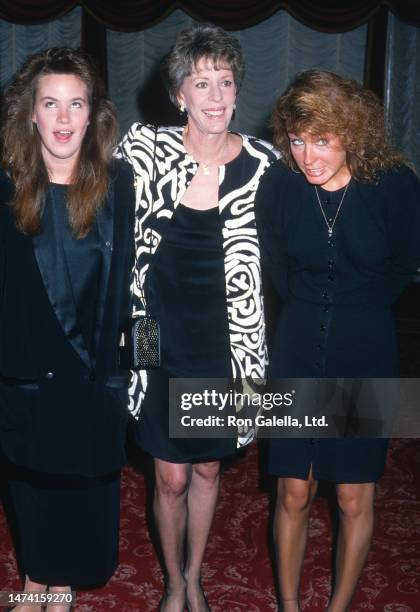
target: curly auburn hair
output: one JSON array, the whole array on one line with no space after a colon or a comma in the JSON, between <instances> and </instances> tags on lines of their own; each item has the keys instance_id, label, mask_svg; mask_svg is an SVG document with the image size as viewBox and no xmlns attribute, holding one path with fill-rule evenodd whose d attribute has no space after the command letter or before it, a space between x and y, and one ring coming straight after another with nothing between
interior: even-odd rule
<instances>
[{"instance_id":1,"label":"curly auburn hair","mask_svg":"<svg viewBox=\"0 0 420 612\"><path fill-rule=\"evenodd\" d=\"M331 72L312 69L299 74L291 83L283 95L277 100L271 119L271 126L274 130L274 142L282 154L286 164L295 169L294 161L291 152L288 132L298 135L307 132L316 136L324 136L328 134L338 136L346 153L348 168L352 177L363 182L375 182L380 172L405 163L404 157L389 144L385 131L383 107L374 93L360 85L357 81L344 78Z\"/></svg>"},{"instance_id":2,"label":"curly auburn hair","mask_svg":"<svg viewBox=\"0 0 420 612\"><path fill-rule=\"evenodd\" d=\"M48 49L28 57L4 92L2 108L2 165L15 184L15 194L12 202L17 226L24 234L37 234L41 229L41 215L50 178L42 156L41 141L36 125L32 121L33 112L39 79L46 75L55 74L74 75L86 84L90 115L88 125L71 179L67 196L67 206L69 223L75 237L82 238L88 234L97 212L103 203L108 191L108 167L117 138L118 129L115 108L105 95L105 89L91 58L81 51L70 48L57 47Z\"/></svg>"}]
</instances>

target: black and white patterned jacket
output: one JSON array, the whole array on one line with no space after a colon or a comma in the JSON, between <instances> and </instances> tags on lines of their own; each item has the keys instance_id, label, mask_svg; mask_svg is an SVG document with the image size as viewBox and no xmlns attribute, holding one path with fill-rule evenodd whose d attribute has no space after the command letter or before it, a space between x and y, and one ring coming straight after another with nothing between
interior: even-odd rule
<instances>
[{"instance_id":1,"label":"black and white patterned jacket","mask_svg":"<svg viewBox=\"0 0 420 612\"><path fill-rule=\"evenodd\" d=\"M240 155L228 164L219 167L219 209L223 242L226 289L226 303L231 353L232 375L234 379L264 377L266 364L266 352L263 302L261 286L260 252L255 222L254 207L255 193L262 175L280 155L268 142L241 134L243 145ZM133 167L136 189L136 210L135 233L136 260L133 285L134 313L141 314L144 310L144 298L143 289L147 270L175 209L179 204L197 169L198 165L185 149L183 142L183 127L158 127L157 134L155 163L153 159L155 140L155 127L134 123L120 144L115 155L125 158ZM130 410L137 418L147 385L147 375L145 370L135 374L130 394ZM155 165L155 188L151 185Z\"/></svg>"}]
</instances>

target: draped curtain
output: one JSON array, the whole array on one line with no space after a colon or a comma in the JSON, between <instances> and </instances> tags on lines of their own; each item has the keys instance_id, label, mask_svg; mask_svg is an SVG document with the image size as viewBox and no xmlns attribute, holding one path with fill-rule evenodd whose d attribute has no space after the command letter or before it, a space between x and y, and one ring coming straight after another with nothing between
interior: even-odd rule
<instances>
[{"instance_id":1,"label":"draped curtain","mask_svg":"<svg viewBox=\"0 0 420 612\"><path fill-rule=\"evenodd\" d=\"M240 95L233 129L269 138L267 121L275 99L296 72L312 67L325 68L363 81L367 34L366 20L382 6L389 6L394 13L389 14L386 67L385 100L388 121L394 140L414 162L420 171L420 4L417 0L354 0L346 1L346 11L336 0L262 0L257 3L250 0L220 0L172 2L167 0L121 0L117 3L86 0L82 3L68 0L39 0L35 3L24 0L2 0L0 4L0 88L5 85L27 55L50 46L59 45L78 47L81 42L83 11L87 9L104 24L115 22L106 32L110 94L118 109L122 131L134 120L168 124L179 123L179 115L169 101L160 79L159 63L174 41L177 32L193 22L194 17L205 17L231 28L242 44L246 60L246 76ZM117 29L139 30L121 32Z\"/></svg>"},{"instance_id":2,"label":"draped curtain","mask_svg":"<svg viewBox=\"0 0 420 612\"><path fill-rule=\"evenodd\" d=\"M9 22L0 20L0 87L4 86L20 66L28 55L52 46L67 46L76 48L80 46L81 20L81 7L76 7L62 18L40 25L19 25Z\"/></svg>"},{"instance_id":3,"label":"draped curtain","mask_svg":"<svg viewBox=\"0 0 420 612\"><path fill-rule=\"evenodd\" d=\"M387 121L395 144L402 149L407 156L415 165L420 175L420 28L409 26L391 15L388 28L387 55L387 67L385 89L385 105L387 112Z\"/></svg>"},{"instance_id":4,"label":"draped curtain","mask_svg":"<svg viewBox=\"0 0 420 612\"><path fill-rule=\"evenodd\" d=\"M418 0L347 0L343 1L329 0L243 0L170 0L121 0L117 2L100 0L30 0L2 0L0 7L0 18L22 24L28 24L56 19L72 9L78 4L82 4L87 11L109 28L124 31L137 31L153 25L167 16L174 10L181 9L192 17L215 22L226 28L234 30L250 27L272 15L283 8L307 26L325 31L334 32L349 30L365 23L383 6L389 7L397 16L413 25L420 26L420 8Z\"/></svg>"},{"instance_id":5,"label":"draped curtain","mask_svg":"<svg viewBox=\"0 0 420 612\"><path fill-rule=\"evenodd\" d=\"M261 136L268 136L267 123L276 98L284 89L293 75L297 72L313 67L328 69L363 81L363 72L367 25L343 34L324 34L308 28L283 11L252 27L233 32L242 45L246 62L246 75L239 97L233 129ZM174 42L177 33L194 21L183 11L178 10L152 28L133 33L107 32L108 75L111 97L117 106L122 130L126 130L130 123L135 120L157 123L179 123L179 117L160 81L159 64Z\"/></svg>"}]
</instances>

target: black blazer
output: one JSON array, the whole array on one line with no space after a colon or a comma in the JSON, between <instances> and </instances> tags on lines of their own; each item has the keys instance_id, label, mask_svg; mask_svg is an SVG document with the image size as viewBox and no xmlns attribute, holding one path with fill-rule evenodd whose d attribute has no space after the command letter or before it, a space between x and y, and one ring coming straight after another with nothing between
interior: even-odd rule
<instances>
[{"instance_id":1,"label":"black blazer","mask_svg":"<svg viewBox=\"0 0 420 612\"><path fill-rule=\"evenodd\" d=\"M106 246L105 269L97 303L98 339L95 363L88 353L80 330L75 332L69 321L77 320L76 309L68 279L46 231L31 238L16 229L11 208L7 205L14 187L4 174L0 174L0 444L7 457L17 464L44 472L79 474L90 476L108 473L119 468L125 461L125 432L127 420L127 391L128 375L119 368L118 346L122 331L129 317L130 304L129 289L133 252L134 220L134 192L131 166L116 159L110 169L110 187L107 200L97 217L99 232ZM59 293L66 298L65 306L57 306L56 299Z\"/></svg>"}]
</instances>

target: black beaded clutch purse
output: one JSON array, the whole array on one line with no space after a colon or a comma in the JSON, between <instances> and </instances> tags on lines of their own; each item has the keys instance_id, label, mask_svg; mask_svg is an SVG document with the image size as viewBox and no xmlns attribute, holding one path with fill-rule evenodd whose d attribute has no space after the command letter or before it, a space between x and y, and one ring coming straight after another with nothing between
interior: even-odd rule
<instances>
[{"instance_id":1,"label":"black beaded clutch purse","mask_svg":"<svg viewBox=\"0 0 420 612\"><path fill-rule=\"evenodd\" d=\"M148 313L147 305L145 305L146 311L144 315L135 315L130 320L127 332L125 335L125 346L120 348L120 364L129 369L136 370L156 368L160 366L160 329L158 321ZM155 188L155 176L156 166L155 161L156 155L157 127L155 129L152 188ZM146 282L149 283L149 273Z\"/></svg>"},{"instance_id":2,"label":"black beaded clutch purse","mask_svg":"<svg viewBox=\"0 0 420 612\"><path fill-rule=\"evenodd\" d=\"M131 321L131 329L129 341L131 356L131 368L135 370L142 369L156 368L160 366L160 332L159 323L151 316L147 314L142 316L133 317Z\"/></svg>"}]
</instances>

